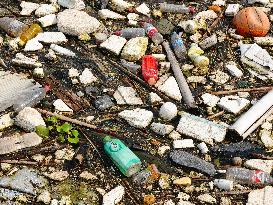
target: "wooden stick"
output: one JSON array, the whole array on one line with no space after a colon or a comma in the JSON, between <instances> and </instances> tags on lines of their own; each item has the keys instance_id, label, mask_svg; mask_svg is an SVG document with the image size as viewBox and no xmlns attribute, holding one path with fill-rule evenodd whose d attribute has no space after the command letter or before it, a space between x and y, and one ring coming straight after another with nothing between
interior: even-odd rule
<instances>
[{"instance_id":1,"label":"wooden stick","mask_svg":"<svg viewBox=\"0 0 273 205\"><path fill-rule=\"evenodd\" d=\"M27 165L38 165L38 162L31 161L19 160L0 160L0 163L16 164Z\"/></svg>"},{"instance_id":2,"label":"wooden stick","mask_svg":"<svg viewBox=\"0 0 273 205\"><path fill-rule=\"evenodd\" d=\"M220 116L224 114L224 111L221 111L213 115L207 117L208 119L212 119Z\"/></svg>"},{"instance_id":3,"label":"wooden stick","mask_svg":"<svg viewBox=\"0 0 273 205\"><path fill-rule=\"evenodd\" d=\"M266 92L273 89L273 86L269 86L267 87L251 88L239 89L231 90L221 91L217 91L207 92L214 95L223 95L235 93L240 92L253 92L257 91L262 92Z\"/></svg>"}]
</instances>

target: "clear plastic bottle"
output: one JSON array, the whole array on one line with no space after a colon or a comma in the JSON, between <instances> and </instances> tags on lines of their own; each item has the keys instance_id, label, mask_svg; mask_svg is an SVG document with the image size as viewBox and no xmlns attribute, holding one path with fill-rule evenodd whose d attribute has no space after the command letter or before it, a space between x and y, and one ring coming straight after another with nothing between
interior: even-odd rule
<instances>
[{"instance_id":1,"label":"clear plastic bottle","mask_svg":"<svg viewBox=\"0 0 273 205\"><path fill-rule=\"evenodd\" d=\"M40 28L39 24L32 24L31 26L20 35L20 39L19 44L21 46L25 45L27 41L31 40L33 38L39 33L43 31L41 27Z\"/></svg>"},{"instance_id":2,"label":"clear plastic bottle","mask_svg":"<svg viewBox=\"0 0 273 205\"><path fill-rule=\"evenodd\" d=\"M158 31L152 24L144 22L144 24L143 25L146 32L149 38L151 38L152 41L157 45L161 44L164 40L163 36L158 32Z\"/></svg>"},{"instance_id":3,"label":"clear plastic bottle","mask_svg":"<svg viewBox=\"0 0 273 205\"><path fill-rule=\"evenodd\" d=\"M138 184L144 185L151 184L155 181L159 179L160 175L160 174L155 164L150 164L146 169L141 171L137 173L133 176L133 181Z\"/></svg>"},{"instance_id":4,"label":"clear plastic bottle","mask_svg":"<svg viewBox=\"0 0 273 205\"><path fill-rule=\"evenodd\" d=\"M145 35L145 29L141 28L125 28L127 29L123 29L119 31L117 31L113 34L126 38L127 39L129 39L137 37L144 37Z\"/></svg>"},{"instance_id":5,"label":"clear plastic bottle","mask_svg":"<svg viewBox=\"0 0 273 205\"><path fill-rule=\"evenodd\" d=\"M19 112L20 111L26 107L31 107L39 103L46 95L46 91L43 87L35 86L31 89L28 89L20 94L20 95L19 99L16 100L18 101L13 104L13 108L15 112Z\"/></svg>"},{"instance_id":6,"label":"clear plastic bottle","mask_svg":"<svg viewBox=\"0 0 273 205\"><path fill-rule=\"evenodd\" d=\"M259 170L251 170L243 168L237 167L230 167L232 168L228 168L226 174L226 179L231 180L238 183L242 184L255 185L260 185L260 186L264 185L273 184L273 179L270 175L269 173Z\"/></svg>"},{"instance_id":7,"label":"clear plastic bottle","mask_svg":"<svg viewBox=\"0 0 273 205\"><path fill-rule=\"evenodd\" d=\"M195 8L190 6L188 7L186 7L183 3L182 5L174 4L169 4L165 2L166 3L161 3L160 5L160 9L162 12L171 13L192 13L196 12Z\"/></svg>"},{"instance_id":8,"label":"clear plastic bottle","mask_svg":"<svg viewBox=\"0 0 273 205\"><path fill-rule=\"evenodd\" d=\"M176 32L173 32L171 36L171 44L175 53L175 55L176 55L178 59L185 59L187 54L187 50L185 46L181 37L182 33L177 34Z\"/></svg>"},{"instance_id":9,"label":"clear plastic bottle","mask_svg":"<svg viewBox=\"0 0 273 205\"><path fill-rule=\"evenodd\" d=\"M0 19L0 28L2 29L10 35L10 36L15 37L19 36L22 32L26 30L28 27L27 25L13 18L5 17L1 18Z\"/></svg>"}]
</instances>

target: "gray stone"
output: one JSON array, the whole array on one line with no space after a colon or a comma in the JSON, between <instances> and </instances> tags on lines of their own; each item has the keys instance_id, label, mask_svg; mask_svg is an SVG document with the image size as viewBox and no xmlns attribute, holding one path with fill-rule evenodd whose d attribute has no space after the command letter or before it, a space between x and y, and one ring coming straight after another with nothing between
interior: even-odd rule
<instances>
[{"instance_id":1,"label":"gray stone","mask_svg":"<svg viewBox=\"0 0 273 205\"><path fill-rule=\"evenodd\" d=\"M150 111L143 109L137 108L133 110L125 110L119 113L118 115L125 120L132 126L139 128L144 128L148 126L152 120L153 118L153 113Z\"/></svg>"},{"instance_id":2,"label":"gray stone","mask_svg":"<svg viewBox=\"0 0 273 205\"><path fill-rule=\"evenodd\" d=\"M51 199L51 195L49 191L43 191L37 198L37 202L41 202L45 204L50 204Z\"/></svg>"},{"instance_id":3,"label":"gray stone","mask_svg":"<svg viewBox=\"0 0 273 205\"><path fill-rule=\"evenodd\" d=\"M113 96L117 102L117 104L122 105L126 104L133 105L139 105L143 104L143 103L140 97L138 97L136 91L131 87L129 87L119 86L117 90L116 91Z\"/></svg>"},{"instance_id":4,"label":"gray stone","mask_svg":"<svg viewBox=\"0 0 273 205\"><path fill-rule=\"evenodd\" d=\"M131 61L135 61L139 60L144 56L147 49L148 42L148 38L146 37L137 37L129 40L125 45L120 56L126 60Z\"/></svg>"},{"instance_id":5,"label":"gray stone","mask_svg":"<svg viewBox=\"0 0 273 205\"><path fill-rule=\"evenodd\" d=\"M265 188L251 191L248 196L248 200L246 205L272 205L273 203L273 187L271 186L266 186Z\"/></svg>"},{"instance_id":6,"label":"gray stone","mask_svg":"<svg viewBox=\"0 0 273 205\"><path fill-rule=\"evenodd\" d=\"M220 99L220 98L214 95L207 93L206 93L201 96L201 97L203 101L203 103L211 107L217 106L216 105Z\"/></svg>"},{"instance_id":7,"label":"gray stone","mask_svg":"<svg viewBox=\"0 0 273 205\"><path fill-rule=\"evenodd\" d=\"M116 19L120 20L122 19L126 19L126 17L115 12L108 9L102 9L98 11L98 16L102 19Z\"/></svg>"},{"instance_id":8,"label":"gray stone","mask_svg":"<svg viewBox=\"0 0 273 205\"><path fill-rule=\"evenodd\" d=\"M34 170L26 168L23 168L15 173L14 175L10 176L4 176L0 178L0 186L2 187L11 189L25 193L35 195L37 191L37 187L40 188L46 185L47 181L44 177L38 175L38 173Z\"/></svg>"},{"instance_id":9,"label":"gray stone","mask_svg":"<svg viewBox=\"0 0 273 205\"><path fill-rule=\"evenodd\" d=\"M111 35L107 40L100 44L100 47L105 49L115 54L115 55L119 55L119 54L121 51L123 47L127 41L125 38L119 36L113 35Z\"/></svg>"},{"instance_id":10,"label":"gray stone","mask_svg":"<svg viewBox=\"0 0 273 205\"><path fill-rule=\"evenodd\" d=\"M166 135L170 133L174 128L172 125L163 124L159 123L152 123L151 126L151 130L160 135Z\"/></svg>"},{"instance_id":11,"label":"gray stone","mask_svg":"<svg viewBox=\"0 0 273 205\"><path fill-rule=\"evenodd\" d=\"M77 36L87 33L92 33L97 31L101 25L101 24L96 18L89 16L86 12L73 9L68 9L64 11L59 13L57 17L58 21L57 25L58 25L59 32L60 31L66 34Z\"/></svg>"},{"instance_id":12,"label":"gray stone","mask_svg":"<svg viewBox=\"0 0 273 205\"><path fill-rule=\"evenodd\" d=\"M157 93L152 92L150 93L149 94L149 100L152 104L161 102L162 100L162 98L159 98L161 97L156 94Z\"/></svg>"},{"instance_id":13,"label":"gray stone","mask_svg":"<svg viewBox=\"0 0 273 205\"><path fill-rule=\"evenodd\" d=\"M214 165L193 155L183 151L179 150L175 150L170 153L170 157L172 161L184 167L191 168L192 168L199 171L200 172L205 173L211 176L213 176L216 172Z\"/></svg>"},{"instance_id":14,"label":"gray stone","mask_svg":"<svg viewBox=\"0 0 273 205\"><path fill-rule=\"evenodd\" d=\"M35 15L39 17L44 16L50 14L56 13L58 10L58 9L57 5L49 4L40 4L39 8L36 9L35 14Z\"/></svg>"},{"instance_id":15,"label":"gray stone","mask_svg":"<svg viewBox=\"0 0 273 205\"><path fill-rule=\"evenodd\" d=\"M79 77L80 81L82 84L87 85L97 81L97 79L93 74L90 69L86 68L85 69Z\"/></svg>"},{"instance_id":16,"label":"gray stone","mask_svg":"<svg viewBox=\"0 0 273 205\"><path fill-rule=\"evenodd\" d=\"M271 173L273 166L273 160L269 160L255 159L250 159L245 162L244 166L251 169L256 169L261 170L265 172Z\"/></svg>"},{"instance_id":17,"label":"gray stone","mask_svg":"<svg viewBox=\"0 0 273 205\"><path fill-rule=\"evenodd\" d=\"M76 56L76 54L70 50L55 44L51 44L50 47L52 50L62 55L74 57Z\"/></svg>"},{"instance_id":18,"label":"gray stone","mask_svg":"<svg viewBox=\"0 0 273 205\"><path fill-rule=\"evenodd\" d=\"M57 24L57 16L54 14L50 14L48 15L47 15L38 19L37 20L41 23L42 27L47 27L52 25Z\"/></svg>"},{"instance_id":19,"label":"gray stone","mask_svg":"<svg viewBox=\"0 0 273 205\"><path fill-rule=\"evenodd\" d=\"M22 9L20 13L20 15L25 16L30 16L32 12L38 8L39 6L39 4L35 3L22 1L20 5Z\"/></svg>"},{"instance_id":20,"label":"gray stone","mask_svg":"<svg viewBox=\"0 0 273 205\"><path fill-rule=\"evenodd\" d=\"M212 75L209 76L211 80L217 84L225 84L229 79L229 75L219 70L218 70L214 72L213 71Z\"/></svg>"},{"instance_id":21,"label":"gray stone","mask_svg":"<svg viewBox=\"0 0 273 205\"><path fill-rule=\"evenodd\" d=\"M42 65L41 63L36 60L38 59L30 58L26 56L21 53L17 53L15 57L15 59L12 59L12 63L16 65L32 68L39 67L43 66Z\"/></svg>"},{"instance_id":22,"label":"gray stone","mask_svg":"<svg viewBox=\"0 0 273 205\"><path fill-rule=\"evenodd\" d=\"M110 96L106 95L105 95L103 96L102 96L96 99L94 103L96 108L100 110L101 111L103 111L113 106L114 104L111 99Z\"/></svg>"},{"instance_id":23,"label":"gray stone","mask_svg":"<svg viewBox=\"0 0 273 205\"><path fill-rule=\"evenodd\" d=\"M81 10L85 8L85 4L84 1L80 0L58 0L58 4L66 8L73 9Z\"/></svg>"},{"instance_id":24,"label":"gray stone","mask_svg":"<svg viewBox=\"0 0 273 205\"><path fill-rule=\"evenodd\" d=\"M20 195L22 195L22 193L17 191L12 190L3 188L0 188L0 199L7 200L13 200L19 196Z\"/></svg>"},{"instance_id":25,"label":"gray stone","mask_svg":"<svg viewBox=\"0 0 273 205\"><path fill-rule=\"evenodd\" d=\"M171 33L173 30L174 29L174 25L169 21L166 19L164 18L162 19L155 24L155 25L158 30L158 32L162 34L162 35L171 34Z\"/></svg>"},{"instance_id":26,"label":"gray stone","mask_svg":"<svg viewBox=\"0 0 273 205\"><path fill-rule=\"evenodd\" d=\"M201 194L203 195L199 195L197 198L201 203L214 204L216 204L217 200L216 202L216 199L209 194Z\"/></svg>"},{"instance_id":27,"label":"gray stone","mask_svg":"<svg viewBox=\"0 0 273 205\"><path fill-rule=\"evenodd\" d=\"M238 77L238 78L243 76L243 72L238 68L235 62L231 61L230 62L229 61L225 67L226 67L226 68L232 76L237 77Z\"/></svg>"},{"instance_id":28,"label":"gray stone","mask_svg":"<svg viewBox=\"0 0 273 205\"><path fill-rule=\"evenodd\" d=\"M170 121L177 116L177 110L178 112L176 105L174 103L170 102L167 102L163 104L160 109L159 114L161 118L167 121Z\"/></svg>"},{"instance_id":29,"label":"gray stone","mask_svg":"<svg viewBox=\"0 0 273 205\"><path fill-rule=\"evenodd\" d=\"M68 41L65 35L61 32L42 32L44 33L40 33L36 36L35 40L36 39L41 42L51 44L51 43L58 44L64 43Z\"/></svg>"}]
</instances>

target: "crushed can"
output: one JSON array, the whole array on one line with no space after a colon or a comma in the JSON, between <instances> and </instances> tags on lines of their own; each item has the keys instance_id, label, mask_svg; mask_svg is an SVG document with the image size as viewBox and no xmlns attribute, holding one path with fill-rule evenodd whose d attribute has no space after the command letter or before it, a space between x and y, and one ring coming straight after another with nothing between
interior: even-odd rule
<instances>
[{"instance_id":1,"label":"crushed can","mask_svg":"<svg viewBox=\"0 0 273 205\"><path fill-rule=\"evenodd\" d=\"M104 145L104 149L106 153L111 159L113 162L125 176L129 177L136 173L140 170L141 166L141 162L139 158L126 146L122 143L119 139L113 138L110 136L105 136L103 140Z\"/></svg>"},{"instance_id":2,"label":"crushed can","mask_svg":"<svg viewBox=\"0 0 273 205\"><path fill-rule=\"evenodd\" d=\"M158 79L158 63L155 57L151 55L145 55L142 59L142 75L145 81L148 82L149 85L155 85Z\"/></svg>"}]
</instances>

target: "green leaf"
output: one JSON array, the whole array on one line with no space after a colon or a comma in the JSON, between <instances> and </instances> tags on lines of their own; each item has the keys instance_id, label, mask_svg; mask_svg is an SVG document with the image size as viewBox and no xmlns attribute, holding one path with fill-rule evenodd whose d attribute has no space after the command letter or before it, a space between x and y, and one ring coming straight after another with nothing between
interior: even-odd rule
<instances>
[{"instance_id":1,"label":"green leaf","mask_svg":"<svg viewBox=\"0 0 273 205\"><path fill-rule=\"evenodd\" d=\"M57 123L57 117L53 116L49 117L48 116L47 121L52 123L54 124Z\"/></svg>"},{"instance_id":2,"label":"green leaf","mask_svg":"<svg viewBox=\"0 0 273 205\"><path fill-rule=\"evenodd\" d=\"M60 141L58 142L64 143L65 141L65 137L63 135L59 135L57 139L57 141Z\"/></svg>"},{"instance_id":3,"label":"green leaf","mask_svg":"<svg viewBox=\"0 0 273 205\"><path fill-rule=\"evenodd\" d=\"M72 144L77 144L79 142L79 138L77 137L69 137L67 138L68 142L70 142Z\"/></svg>"},{"instance_id":4,"label":"green leaf","mask_svg":"<svg viewBox=\"0 0 273 205\"><path fill-rule=\"evenodd\" d=\"M35 127L36 132L40 137L47 138L49 137L49 130L46 126L42 125L39 125Z\"/></svg>"},{"instance_id":5,"label":"green leaf","mask_svg":"<svg viewBox=\"0 0 273 205\"><path fill-rule=\"evenodd\" d=\"M72 125L66 122L63 124L62 124L61 128L63 132L67 132L66 133L70 131L72 129Z\"/></svg>"},{"instance_id":6,"label":"green leaf","mask_svg":"<svg viewBox=\"0 0 273 205\"><path fill-rule=\"evenodd\" d=\"M71 132L74 137L78 137L79 135L79 134L78 130L71 130Z\"/></svg>"},{"instance_id":7,"label":"green leaf","mask_svg":"<svg viewBox=\"0 0 273 205\"><path fill-rule=\"evenodd\" d=\"M62 133L63 132L62 127L62 126L57 125L56 128L57 132Z\"/></svg>"}]
</instances>

